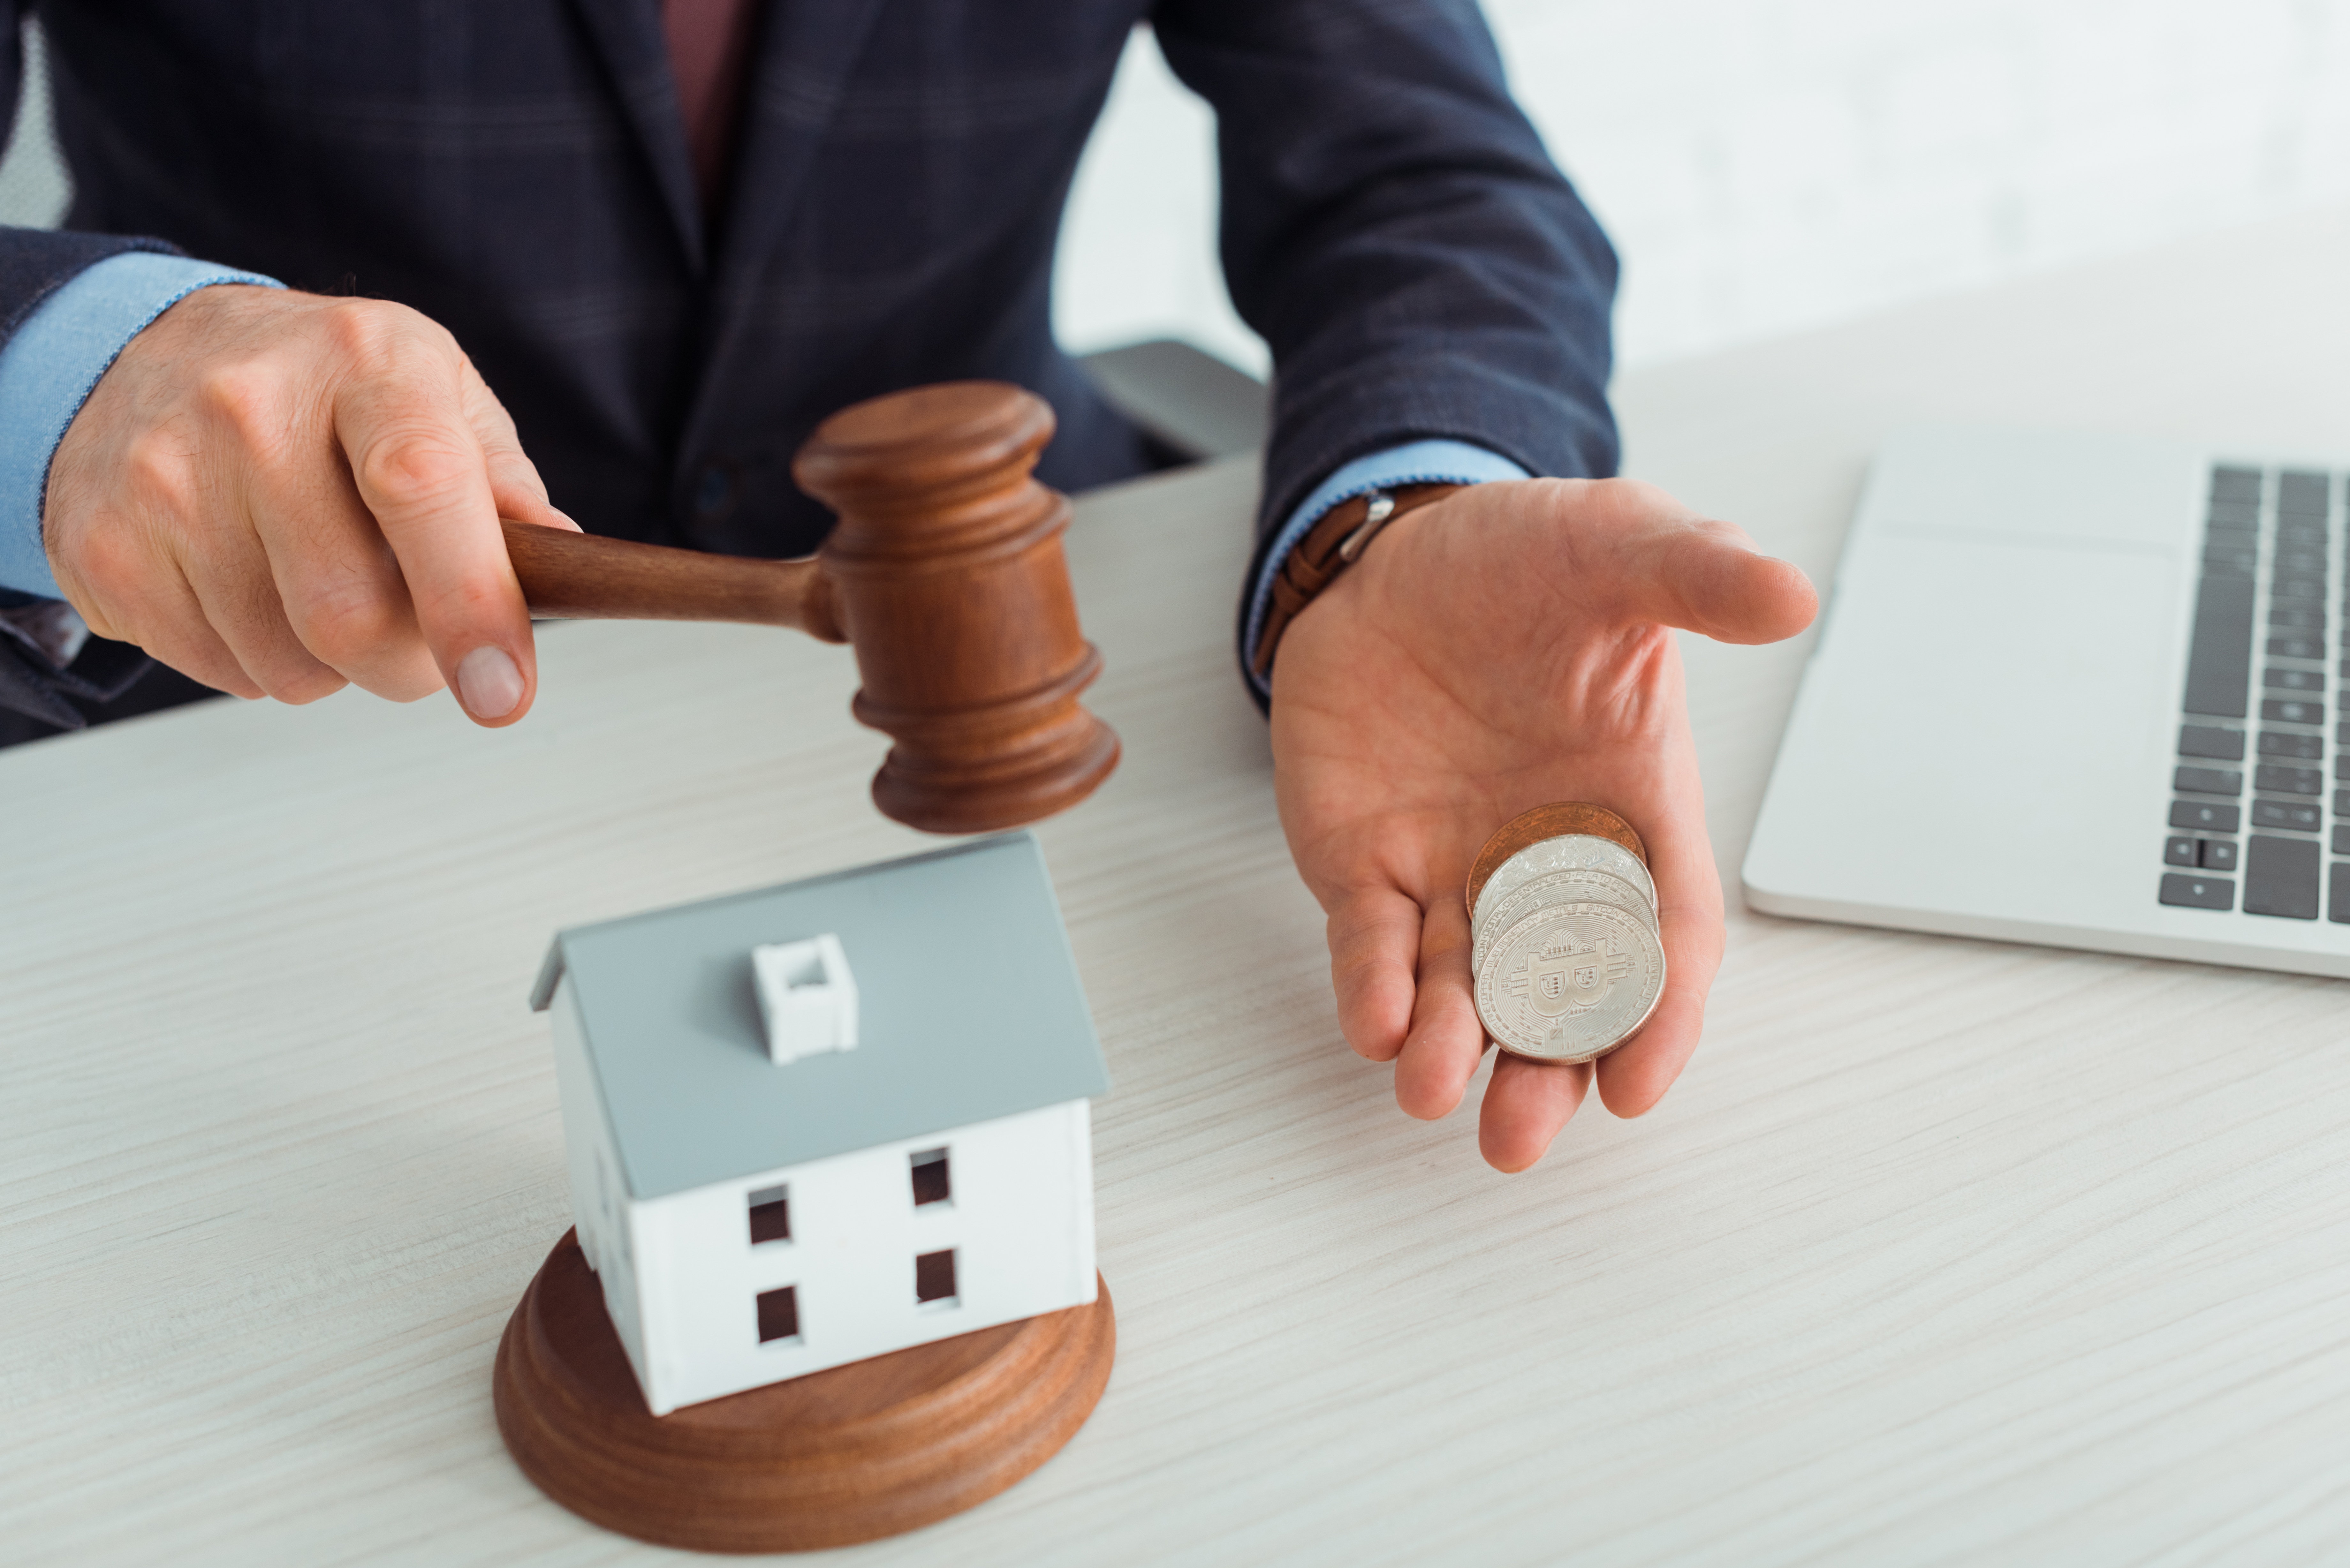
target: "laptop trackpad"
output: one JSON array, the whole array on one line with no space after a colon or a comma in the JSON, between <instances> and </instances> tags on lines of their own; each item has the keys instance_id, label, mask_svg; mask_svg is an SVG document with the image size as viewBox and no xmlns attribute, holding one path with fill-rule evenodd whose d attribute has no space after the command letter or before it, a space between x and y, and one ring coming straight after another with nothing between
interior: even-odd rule
<instances>
[{"instance_id":1,"label":"laptop trackpad","mask_svg":"<svg viewBox=\"0 0 2350 1568\"><path fill-rule=\"evenodd\" d=\"M1815 659L1773 788L1773 808L1788 815L1773 843L1836 861L1816 867L1846 899L2010 917L2033 910L2047 919L2079 913L2085 891L2115 888L2143 900L2150 841L2162 818L2147 795L2161 787L2176 701L2175 647L2180 604L2171 553L2116 550L2110 542L2066 544L1878 534L1848 559L1838 583L1826 657Z\"/></svg>"}]
</instances>

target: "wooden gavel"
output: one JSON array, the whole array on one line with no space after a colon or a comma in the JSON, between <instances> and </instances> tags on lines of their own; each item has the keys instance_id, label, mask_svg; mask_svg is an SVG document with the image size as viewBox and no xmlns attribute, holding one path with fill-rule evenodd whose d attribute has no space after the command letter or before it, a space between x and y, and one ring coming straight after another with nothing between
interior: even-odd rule
<instances>
[{"instance_id":1,"label":"wooden gavel","mask_svg":"<svg viewBox=\"0 0 2350 1568\"><path fill-rule=\"evenodd\" d=\"M862 682L852 712L895 741L871 787L876 805L889 817L931 833L985 832L1035 821L1083 800L1114 769L1120 753L1117 735L1076 701L1102 668L1099 653L1081 634L1061 538L1071 516L1067 499L1035 482L1032 470L1055 423L1050 407L1031 393L1003 383L962 381L895 393L852 406L821 423L795 459L798 484L839 515L816 557L790 562L716 556L506 522L508 555L531 610L553 618L728 621L795 628L825 641L852 643Z\"/></svg>"}]
</instances>

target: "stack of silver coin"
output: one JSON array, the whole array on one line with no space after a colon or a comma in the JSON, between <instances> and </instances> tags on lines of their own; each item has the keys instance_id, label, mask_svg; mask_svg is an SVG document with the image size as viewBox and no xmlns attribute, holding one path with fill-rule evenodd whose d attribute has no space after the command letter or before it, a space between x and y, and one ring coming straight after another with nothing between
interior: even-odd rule
<instances>
[{"instance_id":1,"label":"stack of silver coin","mask_svg":"<svg viewBox=\"0 0 2350 1568\"><path fill-rule=\"evenodd\" d=\"M1631 1038L1646 1023L1661 995L1665 975L1653 881L1641 857L1607 837L1574 833L1539 839L1508 857L1472 891L1472 963L1475 1006L1492 1042L1513 1054L1555 1063L1589 1062Z\"/></svg>"}]
</instances>

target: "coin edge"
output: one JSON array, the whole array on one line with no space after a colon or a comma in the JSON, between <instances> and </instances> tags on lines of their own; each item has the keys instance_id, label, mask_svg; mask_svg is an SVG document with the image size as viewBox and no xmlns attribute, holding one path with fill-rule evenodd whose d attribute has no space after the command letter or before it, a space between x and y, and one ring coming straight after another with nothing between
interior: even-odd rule
<instances>
[{"instance_id":1,"label":"coin edge","mask_svg":"<svg viewBox=\"0 0 2350 1568\"><path fill-rule=\"evenodd\" d=\"M1491 890L1495 883L1516 859L1534 853L1564 837L1590 837L1621 850L1623 846L1612 840L1595 835L1560 835L1528 846L1515 853L1489 874L1476 899L1471 902L1470 915L1472 938L1485 921L1477 914L1477 907L1485 892ZM1634 862L1639 865L1643 876L1649 877L1646 889L1640 884L1599 867L1562 867L1556 869L1588 869L1617 877L1639 895L1652 927L1660 923L1652 877L1645 864L1633 856ZM1556 870L1549 872L1538 872L1500 897L1506 898L1542 877L1556 874Z\"/></svg>"},{"instance_id":2,"label":"coin edge","mask_svg":"<svg viewBox=\"0 0 2350 1568\"><path fill-rule=\"evenodd\" d=\"M1640 919L1661 944L1661 934L1655 909L1638 886L1612 873L1592 867L1565 867L1538 874L1501 896L1493 910L1482 919L1472 920L1472 955L1481 945L1484 930L1500 919L1503 907L1510 900L1524 895L1551 878L1589 876L1605 877L1625 889L1630 901L1619 907ZM1606 898L1587 900L1562 900L1567 902L1580 901L1610 902Z\"/></svg>"},{"instance_id":3,"label":"coin edge","mask_svg":"<svg viewBox=\"0 0 2350 1568\"><path fill-rule=\"evenodd\" d=\"M1465 907L1473 914L1476 897L1495 869L1513 855L1543 840L1579 833L1607 839L1632 853L1646 865L1648 858L1640 835L1619 815L1593 802L1551 802L1530 808L1507 821L1488 836L1472 860L1465 890ZM1581 818L1575 826L1554 829L1546 828L1552 814L1575 814ZM1495 855L1496 844L1513 839L1507 849ZM1603 830L1595 832L1589 830L1595 821ZM1616 831L1604 830L1609 824Z\"/></svg>"}]
</instances>

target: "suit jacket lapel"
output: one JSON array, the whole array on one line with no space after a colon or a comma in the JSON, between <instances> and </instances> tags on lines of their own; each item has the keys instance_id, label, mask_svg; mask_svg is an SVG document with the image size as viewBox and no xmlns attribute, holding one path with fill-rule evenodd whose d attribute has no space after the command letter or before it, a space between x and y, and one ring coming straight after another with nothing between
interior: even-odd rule
<instances>
[{"instance_id":1,"label":"suit jacket lapel","mask_svg":"<svg viewBox=\"0 0 2350 1568\"><path fill-rule=\"evenodd\" d=\"M589 36L610 75L617 96L646 154L664 203L692 271L699 276L706 264L703 223L681 109L660 19L658 0L574 0Z\"/></svg>"},{"instance_id":2,"label":"suit jacket lapel","mask_svg":"<svg viewBox=\"0 0 2350 1568\"><path fill-rule=\"evenodd\" d=\"M765 0L767 13L761 26L728 181L729 197L712 273L716 291L709 313L703 384L689 430L702 422L710 389L731 347L740 342L743 318L755 302L757 278L792 213L846 89L847 79L887 0Z\"/></svg>"}]
</instances>

